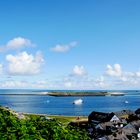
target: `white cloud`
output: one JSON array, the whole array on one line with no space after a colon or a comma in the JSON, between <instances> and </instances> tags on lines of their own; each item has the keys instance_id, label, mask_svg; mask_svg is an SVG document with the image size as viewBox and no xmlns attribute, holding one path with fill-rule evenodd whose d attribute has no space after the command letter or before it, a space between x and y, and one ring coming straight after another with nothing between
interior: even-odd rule
<instances>
[{"instance_id":1,"label":"white cloud","mask_svg":"<svg viewBox=\"0 0 140 140\"><path fill-rule=\"evenodd\" d=\"M123 77L124 76L131 77L135 77L136 73L134 72L122 72Z\"/></svg>"},{"instance_id":2,"label":"white cloud","mask_svg":"<svg viewBox=\"0 0 140 140\"><path fill-rule=\"evenodd\" d=\"M139 77L140 77L140 71L138 71L137 73L136 71L136 76Z\"/></svg>"},{"instance_id":3,"label":"white cloud","mask_svg":"<svg viewBox=\"0 0 140 140\"><path fill-rule=\"evenodd\" d=\"M82 90L97 89L137 89L140 87L140 71L131 72L123 71L121 70L121 66L118 64L112 65L114 66L108 65L107 64L107 69L106 73L108 76L100 74L103 76L94 75L94 76L88 73L82 65L75 65L71 74L66 75L65 77L61 77L49 80L50 79L44 80L32 81L32 79L28 80L30 81L25 81L21 78L25 78L27 77L22 77L22 75L29 75L38 74L40 71L41 66L44 60L40 52L36 53L36 55L28 54L27 52L23 52L16 55L7 55L6 59L9 63L7 69L8 67L8 73L12 75L9 76L16 75L21 75L21 77L16 77L17 79L12 80L13 77L4 81L3 76L0 83L0 87L7 88L37 88L58 89L78 89ZM3 65L1 63L0 65L0 69L3 69ZM18 78L23 81L18 81L19 79Z\"/></svg>"},{"instance_id":4,"label":"white cloud","mask_svg":"<svg viewBox=\"0 0 140 140\"><path fill-rule=\"evenodd\" d=\"M101 87L105 85L105 80L103 76L100 77L95 80L96 86L97 86Z\"/></svg>"},{"instance_id":5,"label":"white cloud","mask_svg":"<svg viewBox=\"0 0 140 140\"><path fill-rule=\"evenodd\" d=\"M128 78L124 76L120 77L120 79L124 82L128 81Z\"/></svg>"},{"instance_id":6,"label":"white cloud","mask_svg":"<svg viewBox=\"0 0 140 140\"><path fill-rule=\"evenodd\" d=\"M44 60L42 54L39 52L38 51L34 57L32 54L28 54L27 52L22 52L16 55L14 55L10 54L6 56L6 60L9 62L8 67L8 73L12 75L31 75L40 73L41 66Z\"/></svg>"},{"instance_id":7,"label":"white cloud","mask_svg":"<svg viewBox=\"0 0 140 140\"><path fill-rule=\"evenodd\" d=\"M109 65L107 65L107 66L106 74L111 77L107 77L108 79L107 78L107 83L110 83L110 88L114 87L112 88L115 89L130 89L139 88L140 86L140 71L132 72L122 71L121 66L119 64L115 64L114 67Z\"/></svg>"},{"instance_id":8,"label":"white cloud","mask_svg":"<svg viewBox=\"0 0 140 140\"><path fill-rule=\"evenodd\" d=\"M3 88L24 88L28 86L27 82L23 81L16 81L13 80L9 81L5 81L0 83L0 87Z\"/></svg>"},{"instance_id":9,"label":"white cloud","mask_svg":"<svg viewBox=\"0 0 140 140\"><path fill-rule=\"evenodd\" d=\"M48 87L48 82L45 80L38 80L40 81L36 81L31 84L30 83L30 87L35 88L43 88L43 89Z\"/></svg>"},{"instance_id":10,"label":"white cloud","mask_svg":"<svg viewBox=\"0 0 140 140\"><path fill-rule=\"evenodd\" d=\"M0 82L0 87L3 88L17 88L15 89L20 88L37 88L35 89L39 88L43 88L43 89L48 87L46 86L48 86L46 81L33 81L35 82L25 81L11 80L6 80L8 81L4 81Z\"/></svg>"},{"instance_id":11,"label":"white cloud","mask_svg":"<svg viewBox=\"0 0 140 140\"><path fill-rule=\"evenodd\" d=\"M86 70L85 70L84 66L81 66L75 65L73 69L73 74L78 76L82 76L86 74Z\"/></svg>"},{"instance_id":12,"label":"white cloud","mask_svg":"<svg viewBox=\"0 0 140 140\"><path fill-rule=\"evenodd\" d=\"M1 45L0 50L1 51L3 51L15 49L20 49L24 47L28 47L31 46L29 47L35 46L30 40L22 37L17 37L15 38L14 38L9 41L4 45Z\"/></svg>"},{"instance_id":13,"label":"white cloud","mask_svg":"<svg viewBox=\"0 0 140 140\"><path fill-rule=\"evenodd\" d=\"M140 85L140 80L139 73L140 71L134 72L132 72L122 71L121 66L118 64L116 64L112 66L108 65L107 67L108 73L109 76L104 75L100 76L97 75L93 76L90 74L84 74L87 73L84 67L85 66L74 66L73 71L73 73L66 76L56 80L57 81L52 81L48 84L48 88L53 89L63 89L80 90L84 90L97 89L95 90L102 89L114 90L125 89L139 89Z\"/></svg>"},{"instance_id":14,"label":"white cloud","mask_svg":"<svg viewBox=\"0 0 140 140\"><path fill-rule=\"evenodd\" d=\"M56 82L52 83L52 88L55 87L55 89L79 89L83 90L90 89L109 89L107 90L113 89L117 90L122 89L138 89L140 86L140 74L139 76L140 71L135 72L131 72L123 71L122 70L121 66L118 64L114 64L113 66L109 65L107 65L107 69L106 73L108 76L105 75L101 73L102 76L97 76L99 75L92 76L89 72L88 75L84 67L85 66L77 66L79 65L74 66L73 71L73 73L66 76L62 79L58 79Z\"/></svg>"},{"instance_id":15,"label":"white cloud","mask_svg":"<svg viewBox=\"0 0 140 140\"><path fill-rule=\"evenodd\" d=\"M4 65L0 64L0 74L4 73L3 72L3 66Z\"/></svg>"},{"instance_id":16,"label":"white cloud","mask_svg":"<svg viewBox=\"0 0 140 140\"><path fill-rule=\"evenodd\" d=\"M72 42L66 45L59 44L54 47L50 48L51 51L61 53L68 52L69 50L77 45L77 42Z\"/></svg>"},{"instance_id":17,"label":"white cloud","mask_svg":"<svg viewBox=\"0 0 140 140\"><path fill-rule=\"evenodd\" d=\"M48 82L44 80L40 81L37 81L36 84L40 85L44 85L48 84Z\"/></svg>"},{"instance_id":18,"label":"white cloud","mask_svg":"<svg viewBox=\"0 0 140 140\"><path fill-rule=\"evenodd\" d=\"M64 85L66 88L71 88L73 86L72 83L73 82L65 82Z\"/></svg>"},{"instance_id":19,"label":"white cloud","mask_svg":"<svg viewBox=\"0 0 140 140\"><path fill-rule=\"evenodd\" d=\"M114 64L114 67L110 65L107 65L106 74L109 76L113 76L120 77L122 74L122 72L120 64Z\"/></svg>"},{"instance_id":20,"label":"white cloud","mask_svg":"<svg viewBox=\"0 0 140 140\"><path fill-rule=\"evenodd\" d=\"M103 76L99 77L100 78L95 78L90 75L91 76L87 75L89 76L82 77L78 77L68 76L68 78L66 78L65 76L64 81L60 81L62 80L55 82L58 83L64 83L64 88L69 89L76 89L83 90L81 89L85 90L88 89L86 90L95 89L105 89L109 87L109 85ZM59 87L61 89L62 87L63 86Z\"/></svg>"}]
</instances>

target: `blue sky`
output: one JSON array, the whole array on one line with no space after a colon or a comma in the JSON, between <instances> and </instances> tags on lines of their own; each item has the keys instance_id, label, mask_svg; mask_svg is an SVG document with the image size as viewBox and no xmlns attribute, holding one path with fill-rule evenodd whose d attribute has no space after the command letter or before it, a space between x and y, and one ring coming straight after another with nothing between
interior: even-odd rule
<instances>
[{"instance_id":1,"label":"blue sky","mask_svg":"<svg viewBox=\"0 0 140 140\"><path fill-rule=\"evenodd\" d=\"M140 8L139 10L140 0L69 0L26 0L22 1L14 0L2 0L0 3L0 54L0 88L28 88L63 89L139 89L140 85L140 65L139 61L140 57L139 53L140 49L139 45L140 43Z\"/></svg>"}]
</instances>

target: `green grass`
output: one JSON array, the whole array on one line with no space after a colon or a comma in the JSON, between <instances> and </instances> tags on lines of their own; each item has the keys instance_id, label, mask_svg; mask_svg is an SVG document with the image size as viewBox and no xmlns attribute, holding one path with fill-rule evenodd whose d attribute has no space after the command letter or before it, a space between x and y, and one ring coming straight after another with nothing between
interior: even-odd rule
<instances>
[{"instance_id":1,"label":"green grass","mask_svg":"<svg viewBox=\"0 0 140 140\"><path fill-rule=\"evenodd\" d=\"M70 116L56 115L47 115L41 114L43 115L39 114L25 114L25 115L30 117L31 116L46 116L52 119L55 119L59 121L64 125L66 125L73 121L77 121L77 116ZM79 116L80 120L79 118L79 122L81 120L86 120L89 118L86 116Z\"/></svg>"},{"instance_id":2,"label":"green grass","mask_svg":"<svg viewBox=\"0 0 140 140\"><path fill-rule=\"evenodd\" d=\"M54 118L65 124L69 124L68 123L73 121L77 121L77 116L63 116L57 115L59 116L55 115L48 115L49 118ZM84 116L80 116L80 117L79 121L84 119L84 120L88 118Z\"/></svg>"}]
</instances>

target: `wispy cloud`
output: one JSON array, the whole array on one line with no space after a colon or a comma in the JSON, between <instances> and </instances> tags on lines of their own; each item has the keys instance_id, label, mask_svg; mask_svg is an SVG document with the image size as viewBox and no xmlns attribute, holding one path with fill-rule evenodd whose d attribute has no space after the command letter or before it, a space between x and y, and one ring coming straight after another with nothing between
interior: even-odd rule
<instances>
[{"instance_id":1,"label":"wispy cloud","mask_svg":"<svg viewBox=\"0 0 140 140\"><path fill-rule=\"evenodd\" d=\"M0 82L0 87L5 88L24 88L29 86L28 82L24 81L18 81L12 80L8 80L6 81Z\"/></svg>"},{"instance_id":2,"label":"wispy cloud","mask_svg":"<svg viewBox=\"0 0 140 140\"><path fill-rule=\"evenodd\" d=\"M8 80L4 81L0 81L0 87L5 88L17 88L15 89L20 88L47 88L47 86L48 86L46 81L34 81L34 82L22 80Z\"/></svg>"},{"instance_id":3,"label":"wispy cloud","mask_svg":"<svg viewBox=\"0 0 140 140\"><path fill-rule=\"evenodd\" d=\"M3 72L3 66L4 65L0 64L0 74L4 73Z\"/></svg>"},{"instance_id":4,"label":"wispy cloud","mask_svg":"<svg viewBox=\"0 0 140 140\"><path fill-rule=\"evenodd\" d=\"M72 42L68 44L62 45L64 44L58 44L54 47L50 48L51 51L59 53L64 53L69 51L73 48L76 47L77 43L76 41L74 42Z\"/></svg>"}]
</instances>

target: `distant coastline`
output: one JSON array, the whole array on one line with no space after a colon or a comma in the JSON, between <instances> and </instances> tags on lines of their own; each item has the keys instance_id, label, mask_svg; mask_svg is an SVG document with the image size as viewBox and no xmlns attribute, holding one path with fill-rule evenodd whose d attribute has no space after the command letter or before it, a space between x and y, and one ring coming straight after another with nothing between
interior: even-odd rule
<instances>
[{"instance_id":1,"label":"distant coastline","mask_svg":"<svg viewBox=\"0 0 140 140\"><path fill-rule=\"evenodd\" d=\"M72 96L123 96L126 94L123 92L116 92L100 91L95 92L97 91L54 91L50 92L49 90L49 92L43 91L33 91L30 93L7 93L9 94L5 93L7 94L3 93L0 93L0 95L4 95L15 96L25 96L23 95L32 96L32 95L39 96L45 95L52 96L58 96L56 97L65 96L63 97Z\"/></svg>"}]
</instances>

